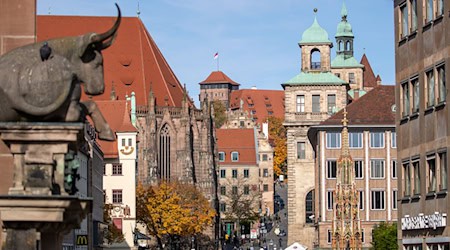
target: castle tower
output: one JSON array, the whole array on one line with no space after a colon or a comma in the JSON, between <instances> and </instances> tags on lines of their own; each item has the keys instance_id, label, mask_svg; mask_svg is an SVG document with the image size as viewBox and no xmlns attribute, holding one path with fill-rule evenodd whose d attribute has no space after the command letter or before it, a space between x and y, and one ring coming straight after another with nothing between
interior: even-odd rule
<instances>
[{"instance_id":1,"label":"castle tower","mask_svg":"<svg viewBox=\"0 0 450 250\"><path fill-rule=\"evenodd\" d=\"M349 145L347 125L347 113L344 108L344 117L342 121L343 126L342 133L342 148L341 155L338 161L338 165L336 177L335 201L333 205L333 215L334 213L332 229L332 249L361 249L361 233L359 211L359 195L354 178L355 175L353 165L353 161L349 152Z\"/></svg>"},{"instance_id":2,"label":"castle tower","mask_svg":"<svg viewBox=\"0 0 450 250\"><path fill-rule=\"evenodd\" d=\"M222 71L213 71L205 80L199 83L200 87L199 101L202 103L204 102L206 97L210 101L218 100L222 101L226 108L230 107L229 106L230 100L230 96L231 92L235 90L239 90L239 86L240 84L234 81L230 78Z\"/></svg>"}]
</instances>

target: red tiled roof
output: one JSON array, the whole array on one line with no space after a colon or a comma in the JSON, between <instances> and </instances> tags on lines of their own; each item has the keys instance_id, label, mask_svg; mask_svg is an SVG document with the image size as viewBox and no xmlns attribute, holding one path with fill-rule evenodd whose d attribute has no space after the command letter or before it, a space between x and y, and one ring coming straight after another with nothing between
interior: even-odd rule
<instances>
[{"instance_id":1,"label":"red tiled roof","mask_svg":"<svg viewBox=\"0 0 450 250\"><path fill-rule=\"evenodd\" d=\"M108 100L110 95L112 83L114 82L115 90L118 99L125 100L125 95L129 95L134 91L136 95L136 105L147 105L148 90L152 89L156 98L156 105L161 106L165 106L165 98L169 99L167 105L181 107L184 90L154 41L140 19L136 17L122 17L122 21L118 30L118 34L112 46L102 52L104 61L105 94L93 97L94 100ZM63 16L44 16L37 16L37 40L41 41L59 37L70 36L76 36L91 32L96 32L100 33L109 29L115 21L116 17ZM82 99L86 99L84 93Z\"/></svg>"},{"instance_id":2,"label":"red tiled roof","mask_svg":"<svg viewBox=\"0 0 450 250\"><path fill-rule=\"evenodd\" d=\"M257 116L258 118L257 123L265 122L269 115L269 112L273 112L271 116L273 116L284 119L284 115L285 111L284 106L284 90L269 90L247 89L243 89L239 90L233 91L232 90L230 98L230 108L234 110L240 108L241 98L244 103L243 107L250 115L252 110L255 110L256 112L253 117Z\"/></svg>"},{"instance_id":3,"label":"red tiled roof","mask_svg":"<svg viewBox=\"0 0 450 250\"><path fill-rule=\"evenodd\" d=\"M98 107L106 120L110 126L114 133L127 132L137 132L137 130L132 124L130 118L128 106L126 101L122 100L112 100L108 101L96 101ZM104 154L104 158L114 158L118 157L118 151L117 140L113 142L98 140L100 146Z\"/></svg>"},{"instance_id":4,"label":"red tiled roof","mask_svg":"<svg viewBox=\"0 0 450 250\"><path fill-rule=\"evenodd\" d=\"M395 125L395 114L392 110L393 105L395 105L395 86L379 85L364 95L347 106L347 116L349 126L354 125ZM320 123L320 125L341 125L343 117L343 110L341 110L328 119Z\"/></svg>"},{"instance_id":5,"label":"red tiled roof","mask_svg":"<svg viewBox=\"0 0 450 250\"><path fill-rule=\"evenodd\" d=\"M214 71L203 81L199 83L202 84L207 84L226 83L230 83L228 84L239 86L240 84L234 81L221 71Z\"/></svg>"},{"instance_id":6,"label":"red tiled roof","mask_svg":"<svg viewBox=\"0 0 450 250\"><path fill-rule=\"evenodd\" d=\"M256 164L256 156L255 133L255 129L217 129L216 132L218 152L225 152L225 162L219 162L219 164L234 165L243 165ZM239 152L239 161L235 162L231 162L231 152L235 152L235 151Z\"/></svg>"},{"instance_id":7,"label":"red tiled roof","mask_svg":"<svg viewBox=\"0 0 450 250\"><path fill-rule=\"evenodd\" d=\"M376 87L377 85L377 78L376 78L374 73L368 60L366 54L363 54L360 64L364 65L363 80L363 86L366 87Z\"/></svg>"}]
</instances>

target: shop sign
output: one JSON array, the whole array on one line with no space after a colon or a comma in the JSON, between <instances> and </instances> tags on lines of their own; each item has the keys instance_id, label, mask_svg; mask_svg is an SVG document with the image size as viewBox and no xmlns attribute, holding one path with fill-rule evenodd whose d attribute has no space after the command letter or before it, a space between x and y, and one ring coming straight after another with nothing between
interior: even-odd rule
<instances>
[{"instance_id":1,"label":"shop sign","mask_svg":"<svg viewBox=\"0 0 450 250\"><path fill-rule=\"evenodd\" d=\"M446 227L446 219L447 215L448 214L444 213L435 212L435 214L430 215L426 215L420 214L417 216L410 217L409 215L405 215L405 217L401 218L401 222L402 230L426 229L434 229L441 227Z\"/></svg>"}]
</instances>

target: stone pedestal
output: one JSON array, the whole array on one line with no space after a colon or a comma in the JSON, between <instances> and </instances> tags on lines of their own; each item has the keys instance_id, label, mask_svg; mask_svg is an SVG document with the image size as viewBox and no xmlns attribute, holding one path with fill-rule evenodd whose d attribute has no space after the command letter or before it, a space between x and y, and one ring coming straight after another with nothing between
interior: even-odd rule
<instances>
[{"instance_id":1,"label":"stone pedestal","mask_svg":"<svg viewBox=\"0 0 450 250\"><path fill-rule=\"evenodd\" d=\"M78 152L78 141L82 140L84 124L80 123L0 123L0 138L7 146L13 156L13 167L14 175L12 185L9 189L9 195L0 196L0 219L7 230L7 243L4 249L36 249L36 232L40 233L41 244L40 249L62 249L62 236L74 228L79 227L80 223L91 210L92 200L69 195L67 191L67 185L74 177L69 174L73 171L68 171L68 166L73 166L73 153Z\"/></svg>"}]
</instances>

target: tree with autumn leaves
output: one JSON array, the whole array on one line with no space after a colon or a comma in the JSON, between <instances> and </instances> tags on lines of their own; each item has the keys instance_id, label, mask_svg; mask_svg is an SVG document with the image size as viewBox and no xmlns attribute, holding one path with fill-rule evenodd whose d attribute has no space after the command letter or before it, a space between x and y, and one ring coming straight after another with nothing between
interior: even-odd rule
<instances>
[{"instance_id":1,"label":"tree with autumn leaves","mask_svg":"<svg viewBox=\"0 0 450 250\"><path fill-rule=\"evenodd\" d=\"M157 186L144 186L139 184L136 191L137 203L137 218L138 222L145 224L150 235L155 237L160 248L163 249L163 243L167 243L171 244L177 241L182 241L183 238L190 242L191 237L201 234L206 228L212 224L215 213L206 199L200 191L193 185L174 182L168 183L164 182Z\"/></svg>"},{"instance_id":2,"label":"tree with autumn leaves","mask_svg":"<svg viewBox=\"0 0 450 250\"><path fill-rule=\"evenodd\" d=\"M277 176L282 175L286 175L287 171L287 141L286 130L283 124L283 119L272 116L268 118L269 136L269 140L271 144L274 149L274 156L273 158L274 172Z\"/></svg>"}]
</instances>

